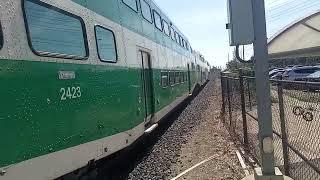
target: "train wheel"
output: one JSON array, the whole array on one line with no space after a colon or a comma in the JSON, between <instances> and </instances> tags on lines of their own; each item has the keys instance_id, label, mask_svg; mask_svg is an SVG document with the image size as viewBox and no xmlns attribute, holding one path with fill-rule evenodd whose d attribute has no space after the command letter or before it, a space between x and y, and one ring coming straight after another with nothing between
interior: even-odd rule
<instances>
[{"instance_id":1,"label":"train wheel","mask_svg":"<svg viewBox=\"0 0 320 180\"><path fill-rule=\"evenodd\" d=\"M313 116L312 112L307 112L303 114L303 118L308 122L314 121L313 120L314 116Z\"/></svg>"},{"instance_id":2,"label":"train wheel","mask_svg":"<svg viewBox=\"0 0 320 180\"><path fill-rule=\"evenodd\" d=\"M300 116L304 114L304 109L303 108L299 106L295 106L293 109L293 114L297 116Z\"/></svg>"}]
</instances>

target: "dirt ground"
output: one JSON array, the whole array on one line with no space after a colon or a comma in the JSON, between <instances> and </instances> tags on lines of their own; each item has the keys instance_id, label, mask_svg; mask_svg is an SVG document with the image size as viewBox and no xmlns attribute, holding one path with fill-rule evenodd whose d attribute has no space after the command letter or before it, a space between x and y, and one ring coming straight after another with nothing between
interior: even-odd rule
<instances>
[{"instance_id":1,"label":"dirt ground","mask_svg":"<svg viewBox=\"0 0 320 180\"><path fill-rule=\"evenodd\" d=\"M208 158L212 156L211 160L195 168L177 179L202 180L237 180L243 178L245 175L237 157L236 152L237 149L228 132L221 122L221 119L219 118L221 105L221 93L219 81L216 81L212 93L207 99L210 103L209 108L202 113L201 117L203 120L199 127L194 129L187 143L183 145L179 159L177 164L173 165L172 169L174 176L176 176L181 173Z\"/></svg>"}]
</instances>

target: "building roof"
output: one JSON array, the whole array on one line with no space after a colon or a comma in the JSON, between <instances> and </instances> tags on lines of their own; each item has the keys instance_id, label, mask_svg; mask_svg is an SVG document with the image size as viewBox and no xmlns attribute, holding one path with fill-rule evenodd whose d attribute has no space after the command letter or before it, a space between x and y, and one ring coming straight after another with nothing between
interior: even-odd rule
<instances>
[{"instance_id":1,"label":"building roof","mask_svg":"<svg viewBox=\"0 0 320 180\"><path fill-rule=\"evenodd\" d=\"M268 49L270 58L284 58L301 57L320 56L320 10L317 11L293 22L277 33L268 40Z\"/></svg>"}]
</instances>

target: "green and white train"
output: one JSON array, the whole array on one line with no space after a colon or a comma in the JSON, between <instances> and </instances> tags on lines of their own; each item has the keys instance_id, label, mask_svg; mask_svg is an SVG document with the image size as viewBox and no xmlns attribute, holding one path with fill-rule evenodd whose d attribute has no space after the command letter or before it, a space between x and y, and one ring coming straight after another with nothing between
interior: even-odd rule
<instances>
[{"instance_id":1,"label":"green and white train","mask_svg":"<svg viewBox=\"0 0 320 180\"><path fill-rule=\"evenodd\" d=\"M32 180L55 179L87 165L89 161L101 159L129 146L145 133L154 129L159 121L192 93L193 89L207 82L210 66L199 53L192 50L188 40L156 5L152 0L0 0L0 7L0 123L0 135L2 139L0 147L0 180Z\"/></svg>"}]
</instances>

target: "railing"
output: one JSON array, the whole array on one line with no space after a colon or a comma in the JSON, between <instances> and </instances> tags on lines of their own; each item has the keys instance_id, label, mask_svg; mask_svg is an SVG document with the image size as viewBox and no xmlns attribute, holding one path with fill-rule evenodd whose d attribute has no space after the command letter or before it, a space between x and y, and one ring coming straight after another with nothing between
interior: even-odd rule
<instances>
[{"instance_id":1,"label":"railing","mask_svg":"<svg viewBox=\"0 0 320 180\"><path fill-rule=\"evenodd\" d=\"M274 148L276 164L282 171L286 175L298 180L313 180L320 179L320 87L320 83L316 82L301 82L278 80L271 80L270 90L271 94L273 124L274 140ZM258 162L260 162L259 133L256 103L255 84L255 78L251 77L240 71L240 75L232 74L221 74L222 100L223 98L222 109L224 123L237 140L241 142L245 148L249 153L254 155Z\"/></svg>"}]
</instances>

